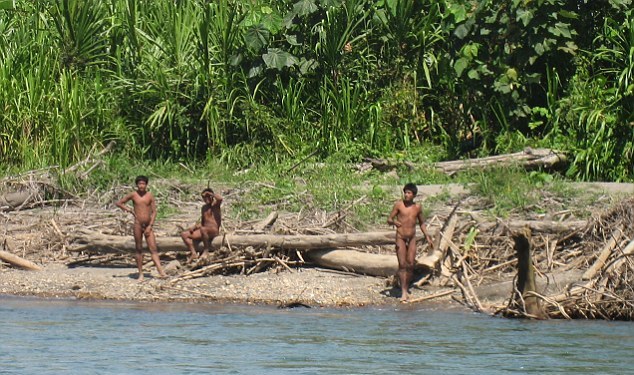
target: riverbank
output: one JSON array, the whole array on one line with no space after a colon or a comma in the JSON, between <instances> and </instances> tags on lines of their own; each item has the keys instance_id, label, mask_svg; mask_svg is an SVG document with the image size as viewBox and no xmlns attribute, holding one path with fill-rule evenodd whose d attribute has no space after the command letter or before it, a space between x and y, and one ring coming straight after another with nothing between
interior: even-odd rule
<instances>
[{"instance_id":1,"label":"riverbank","mask_svg":"<svg viewBox=\"0 0 634 375\"><path fill-rule=\"evenodd\" d=\"M312 307L358 307L399 305L398 290L389 285L389 279L354 274L325 269L305 267L277 272L263 272L250 275L219 275L172 282L172 278L158 279L156 272L145 272L145 281L138 282L136 268L90 267L69 268L64 263L52 263L44 266L42 270L33 272L9 268L0 268L0 295L4 295L91 300L106 300L152 302L205 302L291 306L299 303ZM440 289L435 287L423 288L413 287L411 291L413 300L437 293ZM458 306L449 296L434 298L434 303L441 302L448 305Z\"/></svg>"},{"instance_id":2,"label":"riverbank","mask_svg":"<svg viewBox=\"0 0 634 375\"><path fill-rule=\"evenodd\" d=\"M89 201L68 201L62 206L45 206L2 214L5 219L5 234L2 249L40 265L41 271L24 271L0 262L0 295L29 296L52 298L154 302L202 302L291 306L298 304L314 307L400 306L400 292L389 279L315 267L301 262L288 262L288 266L271 266L247 275L242 272L223 272L187 279L178 276L192 268L184 263L187 252L161 252L162 260L171 276L167 279L157 279L153 264L147 264L145 282L138 282L132 253L108 254L70 252L72 234L81 229L129 237L129 217L109 206ZM469 270L474 289L459 289L451 278L434 278L411 289L413 304L432 304L447 307L479 308L486 312L494 312L511 296L515 262L506 224L513 218L498 222L495 228L480 231L477 238L468 239L483 219L482 203L461 186L420 186L419 198L434 215L429 218L429 224L437 229L447 221L452 206L446 205L461 199L459 214L463 219L455 236L453 250L471 252ZM539 281L550 285L552 294L566 289L566 285L579 279L580 270L586 267L589 254L585 251L561 247L564 242L554 243L562 249L553 253L552 239L570 237L564 233L550 234L542 232L537 238L537 253L540 270ZM180 212L158 221L155 230L158 237L176 236L183 227L195 222L198 202L179 202ZM584 202L583 209L600 212L632 189L630 184L607 189L582 187L597 197L591 201L585 196L570 204L578 208ZM322 222L309 222L318 216L328 223L334 215L307 211L304 215L294 214L286 221L279 219L277 225L287 232L326 230ZM557 220L564 225L581 218L573 216L580 209L566 209L564 202L545 195L551 203L547 212L521 217L532 220L533 225ZM238 232L253 227L253 223L235 222L229 216L225 222L225 231ZM393 246L375 246L358 250L394 255ZM238 198L229 192L226 196L225 205L232 205ZM480 301L465 302L465 293L480 297ZM454 264L460 264L458 253L452 253ZM449 195L445 200L433 200L441 195ZM375 229L389 230L386 224Z\"/></svg>"}]
</instances>

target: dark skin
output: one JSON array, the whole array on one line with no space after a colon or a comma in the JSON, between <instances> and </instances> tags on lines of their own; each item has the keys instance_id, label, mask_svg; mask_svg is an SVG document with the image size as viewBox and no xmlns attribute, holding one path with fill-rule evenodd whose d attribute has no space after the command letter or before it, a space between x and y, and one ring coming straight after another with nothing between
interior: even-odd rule
<instances>
[{"instance_id":1,"label":"dark skin","mask_svg":"<svg viewBox=\"0 0 634 375\"><path fill-rule=\"evenodd\" d=\"M221 204L223 200L222 195L208 191L202 193L202 198L205 203L201 209L201 222L182 232L181 236L190 253L188 262L198 258L198 254L195 248L194 242L203 240L204 248L202 255L203 258L207 257L211 249L211 245L212 241L219 233L221 225Z\"/></svg>"},{"instance_id":2,"label":"dark skin","mask_svg":"<svg viewBox=\"0 0 634 375\"><path fill-rule=\"evenodd\" d=\"M416 224L420 222L420 228L429 244L433 249L433 243L427 232L421 206L414 202L415 194L409 190L404 190L402 200L395 203L391 212L388 218L387 223L396 227L396 249L399 268L397 273L401 287L401 302L407 302L409 298L409 285L413 277L413 273L416 255Z\"/></svg>"},{"instance_id":3,"label":"dark skin","mask_svg":"<svg viewBox=\"0 0 634 375\"><path fill-rule=\"evenodd\" d=\"M142 269L143 263L142 242L144 236L153 261L161 278L166 277L160 262L153 227L157 215L156 201L151 193L147 189L147 184L144 180L137 183L137 190L128 194L116 203L116 206L125 211L131 213L134 217L133 231L134 235L136 252L136 262L139 274L138 280L143 281L144 277ZM130 208L127 204L128 200L133 202L133 208Z\"/></svg>"}]
</instances>

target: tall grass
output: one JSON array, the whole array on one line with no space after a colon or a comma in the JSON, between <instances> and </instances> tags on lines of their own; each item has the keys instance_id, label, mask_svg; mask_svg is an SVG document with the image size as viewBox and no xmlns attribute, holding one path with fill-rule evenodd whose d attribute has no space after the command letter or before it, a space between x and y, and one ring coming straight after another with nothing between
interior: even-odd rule
<instances>
[{"instance_id":1,"label":"tall grass","mask_svg":"<svg viewBox=\"0 0 634 375\"><path fill-rule=\"evenodd\" d=\"M561 85L557 97L531 101L541 71L522 60L515 67L510 60L523 57L482 42L490 35L504 35L518 23L534 25L545 37L558 32L557 40L574 41L575 35L568 23L549 29L554 17L548 12L531 13L534 3L524 3L499 13L492 2L481 3L475 11L464 2L420 0L236 1L49 0L37 1L18 0L8 9L0 9L0 138L1 162L24 167L49 164L66 166L79 160L94 147L116 139L119 152L137 157L170 160L210 160L218 157L244 167L257 160L280 160L314 155L323 159L342 150L351 161L368 155L383 156L438 145L452 158L503 150L511 136L514 144L535 143L539 120L558 130L549 134L551 143L574 151L578 157L570 174L584 178L634 178L627 166L634 148L627 126L632 120L632 11L623 16L602 4L598 9L606 19L605 28L592 28L597 51L585 56L572 77L557 59L560 49L575 50L572 45L549 49L522 48L534 58L555 63L551 72ZM480 90L479 75L498 85L486 91ZM556 13L574 19L574 9ZM499 14L516 14L517 19L497 18ZM615 138L613 147L598 146ZM521 104L540 103L537 109ZM612 89L617 100L608 99ZM473 30L481 32L469 40ZM624 154L626 162L616 161Z\"/></svg>"}]
</instances>

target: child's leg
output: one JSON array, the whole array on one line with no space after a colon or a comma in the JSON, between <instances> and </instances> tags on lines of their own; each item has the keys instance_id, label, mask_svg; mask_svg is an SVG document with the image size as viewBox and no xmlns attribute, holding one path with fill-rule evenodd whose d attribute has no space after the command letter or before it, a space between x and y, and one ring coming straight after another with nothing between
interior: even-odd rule
<instances>
[{"instance_id":1,"label":"child's leg","mask_svg":"<svg viewBox=\"0 0 634 375\"><path fill-rule=\"evenodd\" d=\"M166 276L163 270L160 260L157 248L155 236L152 228L148 228L150 229L145 232L146 241L151 254L151 257L156 267L158 272L161 277L165 277Z\"/></svg>"},{"instance_id":2,"label":"child's leg","mask_svg":"<svg viewBox=\"0 0 634 375\"><path fill-rule=\"evenodd\" d=\"M141 281L144 279L143 272L143 256L142 249L143 229L140 223L135 223L133 230L134 234L135 246L136 254L135 252L136 263L138 270L138 280Z\"/></svg>"},{"instance_id":3,"label":"child's leg","mask_svg":"<svg viewBox=\"0 0 634 375\"><path fill-rule=\"evenodd\" d=\"M416 238L411 238L407 244L406 264L407 286L409 286L413 278L413 274L416 255Z\"/></svg>"},{"instance_id":4,"label":"child's leg","mask_svg":"<svg viewBox=\"0 0 634 375\"><path fill-rule=\"evenodd\" d=\"M181 232L181 237L190 252L190 257L189 255L188 261L195 260L198 256L197 252L195 248L194 241L199 241L202 239L202 235L200 229L197 229L193 231L188 230Z\"/></svg>"},{"instance_id":5,"label":"child's leg","mask_svg":"<svg viewBox=\"0 0 634 375\"><path fill-rule=\"evenodd\" d=\"M200 230L203 243L204 247L202 255L203 258L207 257L209 253L211 250L211 241L213 240L214 234L206 228L202 227Z\"/></svg>"},{"instance_id":6,"label":"child's leg","mask_svg":"<svg viewBox=\"0 0 634 375\"><path fill-rule=\"evenodd\" d=\"M401 287L401 301L406 301L408 298L408 287L409 285L407 281L407 246L405 240L397 237L396 242L396 249L398 264L398 270L397 274L399 279L399 283Z\"/></svg>"}]
</instances>

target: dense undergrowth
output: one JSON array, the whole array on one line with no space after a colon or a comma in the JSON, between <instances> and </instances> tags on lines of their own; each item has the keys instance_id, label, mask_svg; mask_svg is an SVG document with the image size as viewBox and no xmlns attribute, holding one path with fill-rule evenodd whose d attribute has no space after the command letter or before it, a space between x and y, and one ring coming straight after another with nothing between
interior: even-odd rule
<instances>
[{"instance_id":1,"label":"dense undergrowth","mask_svg":"<svg viewBox=\"0 0 634 375\"><path fill-rule=\"evenodd\" d=\"M4 170L25 170L56 165L65 168L113 140L119 155L178 169L179 163L204 163L214 159L233 168L259 169L253 165L277 164L290 166L305 157L328 164L333 159L355 163L367 155L424 162L479 156L518 150L526 146L552 147L568 153L572 162L565 174L572 179L625 181L634 178L634 22L630 0L583 1L579 0L498 1L442 0L253 0L249 1L113 0L0 1L0 161Z\"/></svg>"}]
</instances>

